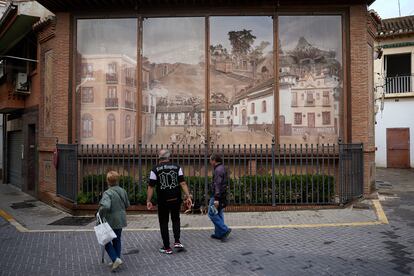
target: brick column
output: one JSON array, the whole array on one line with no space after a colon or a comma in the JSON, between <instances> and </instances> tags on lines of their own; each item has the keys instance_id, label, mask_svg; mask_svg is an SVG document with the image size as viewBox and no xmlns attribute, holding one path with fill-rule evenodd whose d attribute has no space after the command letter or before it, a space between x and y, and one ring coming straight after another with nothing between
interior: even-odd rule
<instances>
[{"instance_id":1,"label":"brick column","mask_svg":"<svg viewBox=\"0 0 414 276\"><path fill-rule=\"evenodd\" d=\"M366 5L355 5L350 7L350 70L351 114L348 114L348 118L351 122L351 141L354 143L364 143L364 194L366 195L372 192L372 188L375 183L374 174L375 176L375 155L374 132L374 104L372 95L373 91L369 91L369 77L368 70L372 70L369 66L368 45L369 36L367 27L368 17L367 9Z\"/></svg>"}]
</instances>

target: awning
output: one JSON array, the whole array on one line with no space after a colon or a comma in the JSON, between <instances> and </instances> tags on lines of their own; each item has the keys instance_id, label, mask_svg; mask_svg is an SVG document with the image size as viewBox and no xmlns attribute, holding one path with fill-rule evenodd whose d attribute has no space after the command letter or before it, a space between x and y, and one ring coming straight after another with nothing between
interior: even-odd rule
<instances>
[{"instance_id":1,"label":"awning","mask_svg":"<svg viewBox=\"0 0 414 276\"><path fill-rule=\"evenodd\" d=\"M0 20L0 55L4 54L14 46L32 30L32 25L36 22L41 18L51 15L51 13L46 9L38 3L34 1L29 1L31 2L26 2L11 4L5 12Z\"/></svg>"}]
</instances>

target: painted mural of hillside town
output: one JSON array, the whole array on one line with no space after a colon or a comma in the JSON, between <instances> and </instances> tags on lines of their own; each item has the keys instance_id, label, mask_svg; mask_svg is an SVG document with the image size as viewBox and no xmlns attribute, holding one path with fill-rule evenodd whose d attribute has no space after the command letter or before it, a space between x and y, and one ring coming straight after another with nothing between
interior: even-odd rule
<instances>
[{"instance_id":1,"label":"painted mural of hillside town","mask_svg":"<svg viewBox=\"0 0 414 276\"><path fill-rule=\"evenodd\" d=\"M239 30L228 32L231 47L229 50L220 44L210 46L211 59L209 113L210 136L212 144L270 144L274 134L274 114L273 47L269 41L256 42L256 38L251 30ZM336 59L335 52L320 49L310 44L304 37L300 37L295 48L290 50L279 49L279 132L281 143L331 143L337 141L338 131L339 106L341 65ZM143 112L148 111L148 116L143 118L143 131L144 143L155 144L204 144L207 138L205 127L205 106L204 63L200 60L199 64L169 63L155 64L144 58L143 71Z\"/></svg>"}]
</instances>

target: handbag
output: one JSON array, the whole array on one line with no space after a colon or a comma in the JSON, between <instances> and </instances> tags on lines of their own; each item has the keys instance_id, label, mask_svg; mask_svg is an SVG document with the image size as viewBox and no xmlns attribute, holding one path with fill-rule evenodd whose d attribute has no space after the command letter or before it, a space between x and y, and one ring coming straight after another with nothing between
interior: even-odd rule
<instances>
[{"instance_id":1,"label":"handbag","mask_svg":"<svg viewBox=\"0 0 414 276\"><path fill-rule=\"evenodd\" d=\"M98 223L94 228L95 233L99 244L103 246L104 246L115 238L117 237L115 233L105 219L101 219L101 218L98 211L97 216L97 223Z\"/></svg>"}]
</instances>

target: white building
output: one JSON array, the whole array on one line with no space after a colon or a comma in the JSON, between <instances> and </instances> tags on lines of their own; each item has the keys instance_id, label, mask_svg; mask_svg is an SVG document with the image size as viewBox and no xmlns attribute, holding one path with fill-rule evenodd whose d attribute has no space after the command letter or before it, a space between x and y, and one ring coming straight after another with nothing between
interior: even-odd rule
<instances>
[{"instance_id":1,"label":"white building","mask_svg":"<svg viewBox=\"0 0 414 276\"><path fill-rule=\"evenodd\" d=\"M338 124L337 117L335 117L334 102L334 94L338 86L338 81L337 77L327 75L323 72L318 75L309 73L297 81L297 85L291 89L291 112L293 116L292 129L292 135L303 135L306 131L310 134L335 134Z\"/></svg>"},{"instance_id":2,"label":"white building","mask_svg":"<svg viewBox=\"0 0 414 276\"><path fill-rule=\"evenodd\" d=\"M375 13L370 13L378 22L379 26L375 48L371 49L375 57L382 51L382 56L374 61L374 94L376 106L375 124L376 165L380 167L386 167L403 168L414 167L414 49L414 16L410 16L380 20Z\"/></svg>"},{"instance_id":3,"label":"white building","mask_svg":"<svg viewBox=\"0 0 414 276\"><path fill-rule=\"evenodd\" d=\"M233 104L233 125L236 127L246 127L259 128L265 125L272 125L274 120L274 90L273 79L270 79L254 87L250 88L245 91L242 91Z\"/></svg>"}]
</instances>

